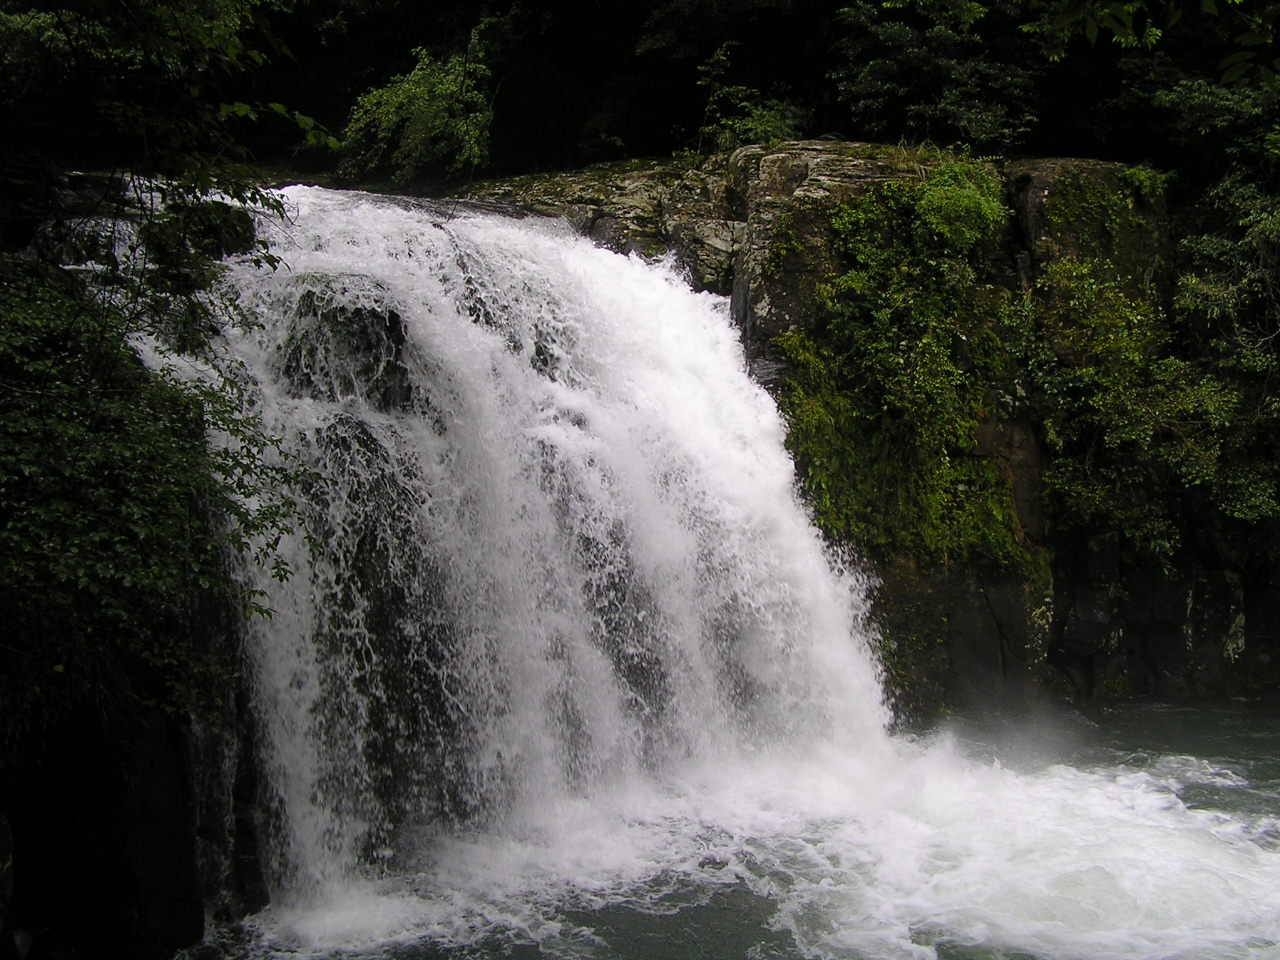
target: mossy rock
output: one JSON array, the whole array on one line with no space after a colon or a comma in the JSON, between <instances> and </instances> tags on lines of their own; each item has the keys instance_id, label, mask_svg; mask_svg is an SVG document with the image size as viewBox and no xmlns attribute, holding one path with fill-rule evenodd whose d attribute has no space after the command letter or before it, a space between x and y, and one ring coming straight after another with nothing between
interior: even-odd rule
<instances>
[{"instance_id":1,"label":"mossy rock","mask_svg":"<svg viewBox=\"0 0 1280 960\"><path fill-rule=\"evenodd\" d=\"M1164 284L1170 239L1163 175L1147 168L1102 161L1075 159L1044 159L1014 162L1005 167L1011 201L1029 258L1022 264L1024 285L1029 287L1039 280L1050 264L1067 258L1111 262L1131 293L1141 293Z\"/></svg>"}]
</instances>

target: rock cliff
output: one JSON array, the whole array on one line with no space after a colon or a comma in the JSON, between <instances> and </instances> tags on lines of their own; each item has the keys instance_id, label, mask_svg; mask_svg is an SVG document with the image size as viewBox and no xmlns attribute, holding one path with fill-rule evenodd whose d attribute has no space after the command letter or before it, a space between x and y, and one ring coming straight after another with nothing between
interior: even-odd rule
<instances>
[{"instance_id":1,"label":"rock cliff","mask_svg":"<svg viewBox=\"0 0 1280 960\"><path fill-rule=\"evenodd\" d=\"M876 601L889 682L903 718L926 718L950 707L1017 708L1045 687L1059 695L1195 697L1251 693L1274 687L1280 675L1270 635L1280 613L1273 564L1188 522L1177 548L1156 560L1146 556L1101 514L1092 523L1066 521L1060 495L1045 488L1046 469L1057 477L1074 450L1054 443L1051 416L1019 395L1023 377L1015 370L989 383L966 457L985 458L1006 488L1009 507L1001 519L1024 562L991 562L982 557L949 561L915 549L867 550L854 542L881 582ZM807 331L821 344L832 282L852 259L834 223L839 211L886 184L926 181L943 158L925 151L843 142L812 141L742 148L691 168L667 162L625 164L476 185L470 197L564 218L608 248L648 257L673 255L696 287L730 296L755 376L784 400L796 366L779 341L789 331ZM1089 272L1136 315L1162 317L1174 238L1160 179L1153 171L1097 161L1060 158L977 164L1003 184L1004 221L979 273L1008 310L1049 318L1002 326L1007 356L1026 366L1028 356L1063 356L1080 294L1064 277ZM1034 351L1007 343L1030 332L1040 340Z\"/></svg>"}]
</instances>

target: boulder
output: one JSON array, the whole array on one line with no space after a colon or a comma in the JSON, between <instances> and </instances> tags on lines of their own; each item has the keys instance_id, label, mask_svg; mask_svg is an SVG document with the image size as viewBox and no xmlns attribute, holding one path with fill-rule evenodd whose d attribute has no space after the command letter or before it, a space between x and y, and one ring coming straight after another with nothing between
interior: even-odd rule
<instances>
[{"instance_id":1,"label":"boulder","mask_svg":"<svg viewBox=\"0 0 1280 960\"><path fill-rule=\"evenodd\" d=\"M385 301L378 283L365 276L322 276L302 275L295 280L300 291L287 336L279 348L278 363L297 396L329 400L359 396L381 410L409 409L413 401L413 390L404 357L406 335L400 313L381 305Z\"/></svg>"}]
</instances>

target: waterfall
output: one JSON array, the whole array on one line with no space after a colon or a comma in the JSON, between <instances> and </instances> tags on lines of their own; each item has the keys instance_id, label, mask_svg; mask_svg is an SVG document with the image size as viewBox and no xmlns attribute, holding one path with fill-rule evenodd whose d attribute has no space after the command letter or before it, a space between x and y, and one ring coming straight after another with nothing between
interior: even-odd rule
<instances>
[{"instance_id":1,"label":"waterfall","mask_svg":"<svg viewBox=\"0 0 1280 960\"><path fill-rule=\"evenodd\" d=\"M549 956L614 956L599 938L613 910L657 918L726 903L763 933L743 955L789 957L934 957L946 942L1057 957L1237 956L1242 942L1272 951L1280 937L1280 865L1263 827L1187 809L1156 780L1058 768L1031 776L965 760L951 745L890 738L867 621L867 587L854 566L825 548L798 500L777 409L750 377L723 298L690 292L675 270L598 250L554 221L520 220L433 204L297 187L285 191L291 222L271 227L281 269L233 263L226 282L236 315L253 321L228 332L226 342L252 383L266 424L305 467L303 525L280 548L294 575L283 584L248 566L241 574L274 614L252 625L249 647L270 797L266 820L273 899L251 953L328 956L430 943L439 949L534 944ZM1143 858L1156 852L1163 872L1195 872L1197 883L1160 881ZM1099 831L1112 849L1080 850Z\"/></svg>"},{"instance_id":2,"label":"waterfall","mask_svg":"<svg viewBox=\"0 0 1280 960\"><path fill-rule=\"evenodd\" d=\"M742 353L720 298L690 293L675 274L617 257L567 235L565 228L311 190L293 190L297 224L282 249L290 268L239 279L239 308L265 321L237 346L264 393L263 414L312 472L308 526L285 550L296 577L285 586L258 582L275 612L253 646L273 772L287 810L279 847L290 883L332 881L378 857L404 825L498 818L679 761L840 736L881 738L885 715L860 624L865 600L857 578L836 573L796 500L777 411L744 373Z\"/></svg>"}]
</instances>

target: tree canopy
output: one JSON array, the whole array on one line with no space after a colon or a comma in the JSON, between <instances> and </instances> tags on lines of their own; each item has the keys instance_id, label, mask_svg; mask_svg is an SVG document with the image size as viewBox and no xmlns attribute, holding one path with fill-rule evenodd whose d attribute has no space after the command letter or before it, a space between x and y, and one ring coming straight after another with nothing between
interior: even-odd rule
<instances>
[{"instance_id":1,"label":"tree canopy","mask_svg":"<svg viewBox=\"0 0 1280 960\"><path fill-rule=\"evenodd\" d=\"M194 151L224 159L246 150L262 158L333 168L339 159L307 148L348 130L347 169L405 175L408 152L420 154L413 176L445 178L486 166L495 173L576 166L599 160L720 146L736 138L778 134L967 145L1004 154L1085 155L1178 167L1210 164L1215 144L1187 140L1178 93L1198 84L1229 98L1238 90L1266 88L1276 73L1275 3L1264 0L1094 0L733 0L656 0L607 6L584 0L529 0L479 5L449 0L423 8L406 0L83 0L73 3L6 1L0 4L0 108L10 144L3 162L174 167ZM270 122L280 113L295 123Z\"/></svg>"}]
</instances>

